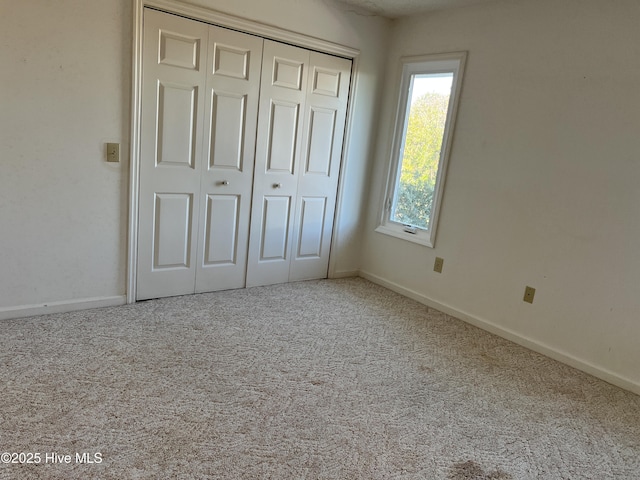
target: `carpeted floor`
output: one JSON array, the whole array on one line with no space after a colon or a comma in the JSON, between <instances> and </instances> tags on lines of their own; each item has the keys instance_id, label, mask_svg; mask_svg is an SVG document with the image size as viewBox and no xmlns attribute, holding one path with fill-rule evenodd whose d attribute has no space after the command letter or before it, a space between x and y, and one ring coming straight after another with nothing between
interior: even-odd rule
<instances>
[{"instance_id":1,"label":"carpeted floor","mask_svg":"<svg viewBox=\"0 0 640 480\"><path fill-rule=\"evenodd\" d=\"M0 452L39 453L39 464L0 464L0 479L172 478L271 479L640 479L640 397L482 331L362 279L345 279L305 282L148 301L129 306L4 321L0 338ZM28 456L13 456L16 461L28 460Z\"/></svg>"}]
</instances>

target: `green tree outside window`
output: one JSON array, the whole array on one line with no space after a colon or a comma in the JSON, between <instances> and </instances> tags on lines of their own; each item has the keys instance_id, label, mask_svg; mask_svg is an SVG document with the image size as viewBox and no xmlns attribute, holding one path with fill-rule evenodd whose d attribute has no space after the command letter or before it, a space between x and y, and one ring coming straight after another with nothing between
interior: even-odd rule
<instances>
[{"instance_id":1,"label":"green tree outside window","mask_svg":"<svg viewBox=\"0 0 640 480\"><path fill-rule=\"evenodd\" d=\"M397 222L428 229L430 224L434 192L437 176L449 103L452 75L414 75L412 86L412 95L402 153L401 169L397 185L392 219Z\"/></svg>"}]
</instances>

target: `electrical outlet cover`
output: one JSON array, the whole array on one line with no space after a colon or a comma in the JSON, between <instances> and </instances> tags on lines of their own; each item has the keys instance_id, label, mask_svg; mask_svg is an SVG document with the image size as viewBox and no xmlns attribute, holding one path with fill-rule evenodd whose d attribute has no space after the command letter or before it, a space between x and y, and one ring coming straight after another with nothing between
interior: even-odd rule
<instances>
[{"instance_id":1,"label":"electrical outlet cover","mask_svg":"<svg viewBox=\"0 0 640 480\"><path fill-rule=\"evenodd\" d=\"M120 144L118 143L107 143L107 162L119 162L120 160Z\"/></svg>"},{"instance_id":2,"label":"electrical outlet cover","mask_svg":"<svg viewBox=\"0 0 640 480\"><path fill-rule=\"evenodd\" d=\"M528 286L526 286L524 295L523 300L524 301L532 304L535 294L535 288Z\"/></svg>"}]
</instances>

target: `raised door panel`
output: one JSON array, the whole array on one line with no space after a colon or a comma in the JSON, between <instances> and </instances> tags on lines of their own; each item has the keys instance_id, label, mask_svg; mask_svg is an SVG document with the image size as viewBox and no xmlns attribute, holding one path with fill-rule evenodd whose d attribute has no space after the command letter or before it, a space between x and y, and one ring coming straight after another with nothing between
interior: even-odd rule
<instances>
[{"instance_id":1,"label":"raised door panel","mask_svg":"<svg viewBox=\"0 0 640 480\"><path fill-rule=\"evenodd\" d=\"M326 197L301 197L301 211L300 220L298 226L298 240L296 252L296 258L320 258L322 251L323 234L326 217L326 209L327 201Z\"/></svg>"},{"instance_id":2,"label":"raised door panel","mask_svg":"<svg viewBox=\"0 0 640 480\"><path fill-rule=\"evenodd\" d=\"M262 229L260 233L260 261L281 261L287 259L288 250L287 245L289 229L289 219L291 198L287 196L264 196L263 201L261 222L262 224Z\"/></svg>"},{"instance_id":3,"label":"raised door panel","mask_svg":"<svg viewBox=\"0 0 640 480\"><path fill-rule=\"evenodd\" d=\"M229 92L213 91L212 96L211 114L212 118L211 133L211 154L209 160L209 168L214 169L218 168L242 171L246 126L246 95Z\"/></svg>"},{"instance_id":4,"label":"raised door panel","mask_svg":"<svg viewBox=\"0 0 640 480\"><path fill-rule=\"evenodd\" d=\"M198 94L198 86L184 85L159 82L158 91L157 132L156 134L157 144L156 166L173 166L194 168L196 149L195 139L196 135L195 129L197 121L196 117Z\"/></svg>"},{"instance_id":5,"label":"raised door panel","mask_svg":"<svg viewBox=\"0 0 640 480\"><path fill-rule=\"evenodd\" d=\"M327 68L317 65L313 65L311 94L323 95L335 98L340 98L340 90L341 86L344 87L344 76L345 71L340 68L336 69L331 67Z\"/></svg>"},{"instance_id":6,"label":"raised door panel","mask_svg":"<svg viewBox=\"0 0 640 480\"><path fill-rule=\"evenodd\" d=\"M310 56L309 76L305 102L303 138L304 145L302 162L304 168L299 177L293 236L293 242L297 247L291 259L289 281L323 278L327 276L335 210L338 181L341 159L352 61L311 51Z\"/></svg>"},{"instance_id":7,"label":"raised door panel","mask_svg":"<svg viewBox=\"0 0 640 480\"><path fill-rule=\"evenodd\" d=\"M270 122L269 129L270 127L269 143L267 150L268 154L266 171L270 173L282 173L294 175L294 171L296 148L298 137L298 128L299 104L294 102L287 102L275 100L271 103Z\"/></svg>"},{"instance_id":8,"label":"raised door panel","mask_svg":"<svg viewBox=\"0 0 640 480\"><path fill-rule=\"evenodd\" d=\"M310 112L308 135L308 145L304 175L318 175L328 177L331 173L333 145L335 134L337 111L334 109L330 109L315 107L311 107Z\"/></svg>"},{"instance_id":9,"label":"raised door panel","mask_svg":"<svg viewBox=\"0 0 640 480\"><path fill-rule=\"evenodd\" d=\"M249 80L249 73L252 60L260 63L260 58L261 52L257 52L253 45L247 45L247 39L251 37L250 41L256 44L261 41L255 37L244 36L238 43L237 39L243 34L238 35L218 29L214 29L213 32L218 37L213 39L213 67L211 74L215 76L224 76L235 79L245 80ZM231 41L234 45L227 44L223 41L215 41L222 38L227 37L236 36ZM258 54L258 58L251 58L252 50L254 55Z\"/></svg>"},{"instance_id":10,"label":"raised door panel","mask_svg":"<svg viewBox=\"0 0 640 480\"><path fill-rule=\"evenodd\" d=\"M303 77L305 70L306 55L299 55L290 48L288 53L285 46L272 44L273 51L277 50L282 53L273 56L273 63L271 79L271 85L299 91L302 91Z\"/></svg>"},{"instance_id":11,"label":"raised door panel","mask_svg":"<svg viewBox=\"0 0 640 480\"><path fill-rule=\"evenodd\" d=\"M200 49L202 42L201 38L170 31L170 25L167 29L161 28L159 32L160 38L158 56L158 64L184 68L192 70L199 70L200 66Z\"/></svg>"},{"instance_id":12,"label":"raised door panel","mask_svg":"<svg viewBox=\"0 0 640 480\"><path fill-rule=\"evenodd\" d=\"M151 10L144 10L142 102L141 123L138 252L137 259L137 299L141 299L193 293L195 282L195 257L197 250L197 232L200 197L200 172L202 153L205 76L204 68L207 47L208 27L201 23Z\"/></svg>"},{"instance_id":13,"label":"raised door panel","mask_svg":"<svg viewBox=\"0 0 640 480\"><path fill-rule=\"evenodd\" d=\"M235 265L237 261L238 238L239 228L240 197L237 195L209 195L207 201L204 262L205 265Z\"/></svg>"},{"instance_id":14,"label":"raised door panel","mask_svg":"<svg viewBox=\"0 0 640 480\"><path fill-rule=\"evenodd\" d=\"M188 269L190 265L190 243L192 232L192 194L166 193L156 193L155 200L153 249L154 255L153 270L168 269Z\"/></svg>"},{"instance_id":15,"label":"raised door panel","mask_svg":"<svg viewBox=\"0 0 640 480\"><path fill-rule=\"evenodd\" d=\"M293 219L302 154L303 115L305 103L308 74L309 52L303 49L265 40L262 68L261 88L252 207L250 244L247 271L247 286L288 282L292 243Z\"/></svg>"},{"instance_id":16,"label":"raised door panel","mask_svg":"<svg viewBox=\"0 0 640 480\"><path fill-rule=\"evenodd\" d=\"M201 222L198 237L200 241L197 258L196 292L201 292L244 287L245 283L249 232L251 196L253 181L257 122L263 40L258 37L212 26L209 31L206 68L205 157L201 172Z\"/></svg>"}]
</instances>

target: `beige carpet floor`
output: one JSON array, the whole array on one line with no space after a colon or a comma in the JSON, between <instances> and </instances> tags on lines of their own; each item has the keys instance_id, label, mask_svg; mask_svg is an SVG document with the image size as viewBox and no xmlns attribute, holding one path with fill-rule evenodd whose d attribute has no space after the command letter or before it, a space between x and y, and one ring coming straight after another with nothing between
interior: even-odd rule
<instances>
[{"instance_id":1,"label":"beige carpet floor","mask_svg":"<svg viewBox=\"0 0 640 480\"><path fill-rule=\"evenodd\" d=\"M640 479L640 397L496 337L359 278L305 282L156 300L127 306L4 321L0 338L0 452L40 454L36 464L0 463L0 479L201 479Z\"/></svg>"}]
</instances>

